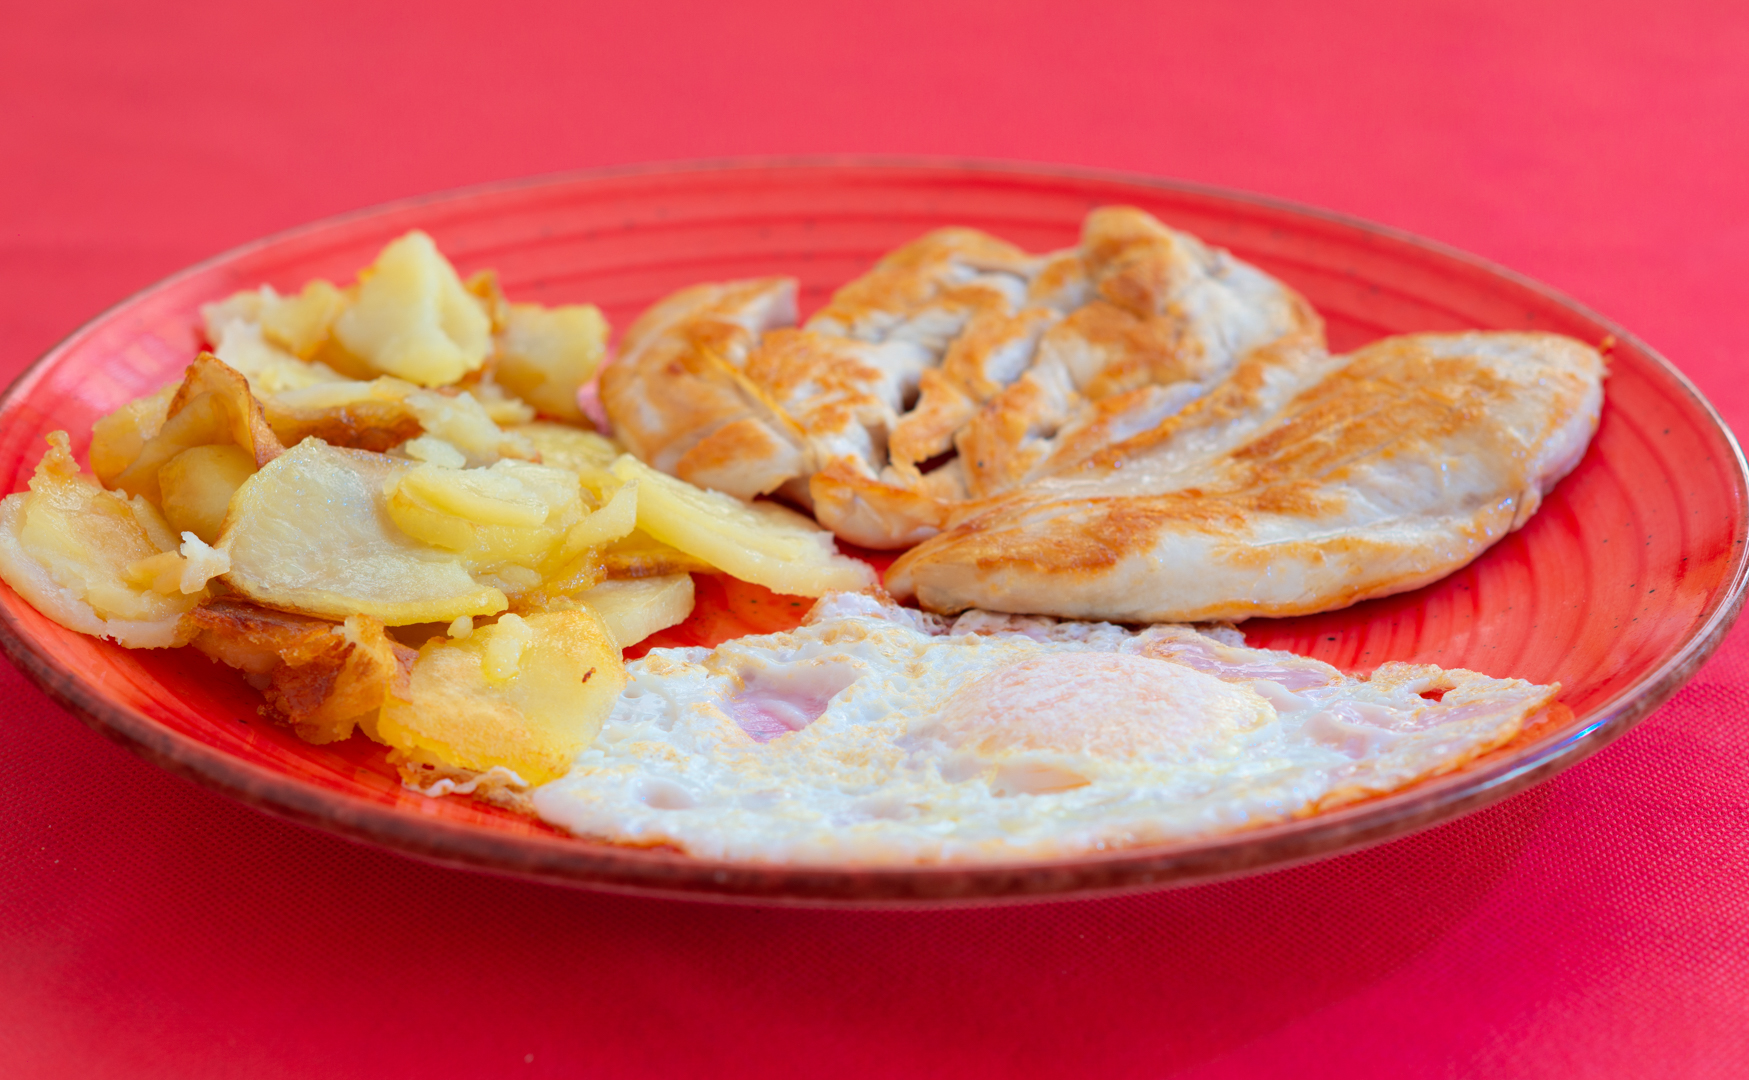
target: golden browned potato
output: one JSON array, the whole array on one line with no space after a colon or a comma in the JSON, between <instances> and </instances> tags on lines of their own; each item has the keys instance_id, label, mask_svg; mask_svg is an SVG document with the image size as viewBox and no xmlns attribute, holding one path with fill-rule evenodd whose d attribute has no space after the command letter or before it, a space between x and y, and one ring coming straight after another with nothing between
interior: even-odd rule
<instances>
[{"instance_id":1,"label":"golden browned potato","mask_svg":"<svg viewBox=\"0 0 1749 1080\"><path fill-rule=\"evenodd\" d=\"M636 644L652 634L685 621L693 610L695 597L693 581L688 573L639 579L604 581L576 595L574 601L594 612L610 632L622 649Z\"/></svg>"},{"instance_id":2,"label":"golden browned potato","mask_svg":"<svg viewBox=\"0 0 1749 1080\"><path fill-rule=\"evenodd\" d=\"M526 439L538 452L543 464L567 468L580 474L605 471L625 451L617 442L596 432L571 425L545 421L537 421L508 428L508 432Z\"/></svg>"},{"instance_id":3,"label":"golden browned potato","mask_svg":"<svg viewBox=\"0 0 1749 1080\"><path fill-rule=\"evenodd\" d=\"M388 492L387 512L406 535L457 553L476 568L492 568L512 562L539 573L542 577L589 546L587 539L566 551L566 535L589 516L578 479L570 471L508 459L488 468L461 469L421 463L402 473Z\"/></svg>"},{"instance_id":4,"label":"golden browned potato","mask_svg":"<svg viewBox=\"0 0 1749 1080\"><path fill-rule=\"evenodd\" d=\"M641 531L634 531L631 535L601 550L600 558L605 576L611 581L670 576L678 574L713 573L718 569L703 560L654 539Z\"/></svg>"},{"instance_id":5,"label":"golden browned potato","mask_svg":"<svg viewBox=\"0 0 1749 1080\"><path fill-rule=\"evenodd\" d=\"M382 452L420 435L424 429L405 399L415 388L405 381L386 377L368 381L338 380L284 390L263 399L264 414L279 440L288 448L307 438L319 438L331 445Z\"/></svg>"},{"instance_id":6,"label":"golden browned potato","mask_svg":"<svg viewBox=\"0 0 1749 1080\"><path fill-rule=\"evenodd\" d=\"M831 591L858 591L875 585L874 571L866 563L838 554L831 534L806 517L775 504L761 502L747 503L722 493L699 488L648 467L628 454L616 460L610 471L623 482L639 482L637 513L639 531L704 561L734 577L790 595L819 596Z\"/></svg>"},{"instance_id":7,"label":"golden browned potato","mask_svg":"<svg viewBox=\"0 0 1749 1080\"><path fill-rule=\"evenodd\" d=\"M630 487L608 470L612 463L625 452L612 438L576 426L548 421L538 421L509 428L507 433L526 439L538 452L543 464L567 468L578 473L586 488L610 509L617 495ZM633 530L623 533L615 532L599 550L604 572L609 579L630 579L714 571L712 565L635 529L635 501L623 508L632 512ZM603 527L610 520L620 523L610 515L599 522Z\"/></svg>"},{"instance_id":8,"label":"golden browned potato","mask_svg":"<svg viewBox=\"0 0 1749 1080\"><path fill-rule=\"evenodd\" d=\"M105 487L113 487L115 479L137 459L146 442L158 433L163 426L171 403L179 388L179 384L171 384L154 393L134 400L94 422L88 455L92 472Z\"/></svg>"},{"instance_id":9,"label":"golden browned potato","mask_svg":"<svg viewBox=\"0 0 1749 1080\"><path fill-rule=\"evenodd\" d=\"M465 289L478 300L489 319L492 333L496 334L502 331L507 320L509 304L502 290L496 271L487 269L469 276L464 283Z\"/></svg>"},{"instance_id":10,"label":"golden browned potato","mask_svg":"<svg viewBox=\"0 0 1749 1080\"><path fill-rule=\"evenodd\" d=\"M197 446L229 444L240 447L259 467L283 452L283 447L267 423L259 402L251 395L246 378L209 353L202 353L186 370L183 381L170 401L164 422L155 434L146 439L131 463L113 478L113 486L132 495L140 495L154 503L161 503L159 469L178 454Z\"/></svg>"},{"instance_id":11,"label":"golden browned potato","mask_svg":"<svg viewBox=\"0 0 1749 1080\"><path fill-rule=\"evenodd\" d=\"M288 446L313 436L337 446L384 451L423 434L442 440L458 449L468 464L489 464L503 458L531 459L538 454L525 438L501 430L482 405L468 392L453 393L422 389L399 378L383 377L368 381L344 380L288 390L268 397L264 413L280 441Z\"/></svg>"},{"instance_id":12,"label":"golden browned potato","mask_svg":"<svg viewBox=\"0 0 1749 1080\"><path fill-rule=\"evenodd\" d=\"M192 532L207 544L216 543L232 496L257 469L254 457L241 447L228 443L193 447L178 454L159 469L158 479L161 495L161 511L174 532Z\"/></svg>"},{"instance_id":13,"label":"golden browned potato","mask_svg":"<svg viewBox=\"0 0 1749 1080\"><path fill-rule=\"evenodd\" d=\"M245 672L263 691L271 715L288 724L306 741L319 744L348 738L362 717L371 727L393 684L404 681L413 663L415 651L390 640L379 621L358 615L339 623L271 610L226 597L204 602L187 617L196 630L192 645L208 656Z\"/></svg>"},{"instance_id":14,"label":"golden browned potato","mask_svg":"<svg viewBox=\"0 0 1749 1080\"><path fill-rule=\"evenodd\" d=\"M488 366L479 373L481 377L456 384L457 388L465 390L476 399L488 417L501 427L506 428L535 421L536 411L530 404L511 394L494 379L492 370Z\"/></svg>"},{"instance_id":15,"label":"golden browned potato","mask_svg":"<svg viewBox=\"0 0 1749 1080\"><path fill-rule=\"evenodd\" d=\"M487 465L504 458L532 460L539 455L524 438L499 428L483 405L468 391L454 392L446 390L414 389L406 395L408 407L418 419L425 433L448 442L462 452L471 465Z\"/></svg>"},{"instance_id":16,"label":"golden browned potato","mask_svg":"<svg viewBox=\"0 0 1749 1080\"><path fill-rule=\"evenodd\" d=\"M466 290L451 264L442 256L429 236L416 230L387 245L373 265L360 273L355 299L334 320L333 336L340 346L379 373L393 375L425 387L447 385L480 368L492 350L491 321L479 300Z\"/></svg>"},{"instance_id":17,"label":"golden browned potato","mask_svg":"<svg viewBox=\"0 0 1749 1080\"><path fill-rule=\"evenodd\" d=\"M266 339L260 323L232 318L208 329L207 337L214 355L245 376L253 393L264 403L277 393L329 382L342 381L348 378L326 364L302 359ZM208 312L213 318L225 318L226 314Z\"/></svg>"},{"instance_id":18,"label":"golden browned potato","mask_svg":"<svg viewBox=\"0 0 1749 1080\"><path fill-rule=\"evenodd\" d=\"M609 325L593 305L572 305L550 308L532 304L508 304L503 330L497 335L496 381L546 415L577 423L585 419L577 401L577 390L593 376L605 354Z\"/></svg>"},{"instance_id":19,"label":"golden browned potato","mask_svg":"<svg viewBox=\"0 0 1749 1080\"><path fill-rule=\"evenodd\" d=\"M578 752L593 741L627 681L617 644L591 612L579 610L527 616L505 615L493 624L472 629L464 639L434 638L421 648L405 688L393 689L375 726L376 737L396 750L405 777L420 783L499 768L511 771L523 785L537 785L562 775Z\"/></svg>"},{"instance_id":20,"label":"golden browned potato","mask_svg":"<svg viewBox=\"0 0 1749 1080\"><path fill-rule=\"evenodd\" d=\"M594 511L567 534L565 545L567 551L576 552L586 548L605 548L623 540L635 531L637 520L637 484L633 482L621 486L610 494L605 504Z\"/></svg>"},{"instance_id":21,"label":"golden browned potato","mask_svg":"<svg viewBox=\"0 0 1749 1080\"><path fill-rule=\"evenodd\" d=\"M331 447L312 438L289 450L248 479L234 496L217 547L229 556L231 569L224 579L238 592L264 605L336 619L363 613L392 626L423 622L448 622L462 615L487 615L506 610L509 602L501 589L474 580L460 556L411 537L397 528L387 510L387 491L416 466L375 453Z\"/></svg>"},{"instance_id":22,"label":"golden browned potato","mask_svg":"<svg viewBox=\"0 0 1749 1080\"><path fill-rule=\"evenodd\" d=\"M65 432L56 432L26 491L0 499L0 577L38 610L61 625L78 632L108 638L130 648L157 648L183 644L189 635L181 620L206 594L205 577L184 581L175 536L156 508L144 499L104 490L93 477L80 473Z\"/></svg>"},{"instance_id":23,"label":"golden browned potato","mask_svg":"<svg viewBox=\"0 0 1749 1080\"><path fill-rule=\"evenodd\" d=\"M279 297L261 307L259 322L265 338L303 360L308 360L318 355L329 338L334 323L349 302L346 293L329 282L319 279L308 282L295 296Z\"/></svg>"}]
</instances>

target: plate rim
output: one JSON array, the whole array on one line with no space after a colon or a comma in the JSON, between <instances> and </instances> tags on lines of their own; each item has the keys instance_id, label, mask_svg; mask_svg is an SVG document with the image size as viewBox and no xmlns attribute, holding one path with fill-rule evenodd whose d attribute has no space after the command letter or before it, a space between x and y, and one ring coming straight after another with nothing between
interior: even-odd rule
<instances>
[{"instance_id":1,"label":"plate rim","mask_svg":"<svg viewBox=\"0 0 1749 1080\"><path fill-rule=\"evenodd\" d=\"M1660 667L1559 731L1529 742L1501 761L1465 769L1362 804L1195 844L1139 847L1046 862L867 868L729 863L553 836L522 835L407 813L246 761L95 693L78 675L43 653L8 608L0 604L0 651L50 698L95 730L156 765L271 815L352 840L449 866L606 892L770 906L925 908L1077 899L1203 883L1274 870L1385 842L1481 809L1589 757L1667 701L1713 653L1742 611L1749 586L1748 512L1735 522L1738 542L1729 580L1694 633ZM1025 161L934 156L844 154L756 156L643 162L520 177L412 196L342 212L256 238L193 263L130 294L85 321L26 367L0 395L3 416L65 355L118 314L191 278L264 249L353 223L429 206L628 177L768 170L952 171L1133 186L1239 203L1342 227L1457 262L1525 289L1590 321L1643 355L1679 386L1731 449L1738 488L1749 494L1749 461L1730 426L1688 377L1637 335L1557 289L1480 256L1393 226L1268 195L1147 174Z\"/></svg>"}]
</instances>

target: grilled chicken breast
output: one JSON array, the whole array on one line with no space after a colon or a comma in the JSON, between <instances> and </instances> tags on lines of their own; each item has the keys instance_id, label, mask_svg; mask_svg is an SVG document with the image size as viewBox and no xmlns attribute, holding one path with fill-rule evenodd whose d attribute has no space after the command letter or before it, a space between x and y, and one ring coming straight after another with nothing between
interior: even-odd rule
<instances>
[{"instance_id":1,"label":"grilled chicken breast","mask_svg":"<svg viewBox=\"0 0 1749 1080\"><path fill-rule=\"evenodd\" d=\"M1557 334L1461 333L1391 337L1344 357L1253 352L1219 388L1150 430L1100 450L1072 471L1050 475L1000 497L962 506L946 531L902 556L886 576L888 590L940 613L973 608L1125 622L1226 620L1317 612L1417 587L1451 573L1528 520L1552 486L1578 463L1598 422L1605 365L1596 350Z\"/></svg>"},{"instance_id":2,"label":"grilled chicken breast","mask_svg":"<svg viewBox=\"0 0 1749 1080\"><path fill-rule=\"evenodd\" d=\"M1200 621L1315 612L1422 585L1461 567L1536 511L1542 497L1580 458L1598 421L1605 368L1597 351L1558 335L1469 333L1391 338L1344 357L1328 353L1319 316L1298 295L1265 274L1132 208L1103 208L1088 215L1077 248L1036 257L972 229L941 229L893 252L796 329L793 282L777 279L694 287L659 304L632 328L620 360L603 375L603 400L619 434L638 456L685 479L747 498L775 492L806 506L841 539L872 548L914 547L888 571L887 589L934 611L988 610L1119 621Z\"/></svg>"},{"instance_id":3,"label":"grilled chicken breast","mask_svg":"<svg viewBox=\"0 0 1749 1080\"><path fill-rule=\"evenodd\" d=\"M746 498L777 492L808 507L841 538L871 548L908 547L940 532L959 508L1075 466L1102 449L1152 429L1226 380L1242 358L1262 348L1297 357L1323 355L1322 323L1300 297L1265 274L1135 209L1106 207L1088 215L1078 248L1037 257L973 229L942 229L903 247L843 289L801 329L794 328L794 283L775 279L694 287L659 303L630 329L619 360L602 374L602 401L619 435L637 456L684 479Z\"/></svg>"}]
</instances>

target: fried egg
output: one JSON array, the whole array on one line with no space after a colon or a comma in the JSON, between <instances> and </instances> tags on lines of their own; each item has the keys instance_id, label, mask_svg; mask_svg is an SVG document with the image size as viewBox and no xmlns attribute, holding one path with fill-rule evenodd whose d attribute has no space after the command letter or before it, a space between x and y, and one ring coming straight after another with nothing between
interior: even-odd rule
<instances>
[{"instance_id":1,"label":"fried egg","mask_svg":"<svg viewBox=\"0 0 1749 1080\"><path fill-rule=\"evenodd\" d=\"M1433 666L1387 663L1364 679L1291 653L1249 648L1233 629L1161 625L1134 631L1115 625L971 612L949 621L858 595L823 598L805 624L792 632L740 638L711 649L657 649L628 666L629 684L598 737L563 777L535 790L532 804L543 819L577 835L639 846L668 845L703 858L777 864L891 866L1038 860L1141 845L1199 840L1279 822L1391 791L1457 767L1515 737L1560 689Z\"/></svg>"}]
</instances>

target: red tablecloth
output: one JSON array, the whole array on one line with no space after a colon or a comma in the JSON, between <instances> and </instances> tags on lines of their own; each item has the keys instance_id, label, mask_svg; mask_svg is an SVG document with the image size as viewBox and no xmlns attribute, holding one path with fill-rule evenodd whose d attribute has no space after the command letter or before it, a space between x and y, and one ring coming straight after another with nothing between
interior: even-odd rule
<instances>
[{"instance_id":1,"label":"red tablecloth","mask_svg":"<svg viewBox=\"0 0 1749 1080\"><path fill-rule=\"evenodd\" d=\"M96 736L0 664L0 1075L11 1077L688 1075L1453 1076L1749 1076L1749 638L1742 629L1670 704L1596 758L1498 807L1404 841L1316 865L1227 884L1113 900L940 913L854 913L748 909L606 897L436 868L272 820L159 771ZM263 233L380 200L500 178L610 163L764 153L859 151L1009 158L1118 168L1224 184L1345 211L1436 237L1547 281L1623 322L1668 354L1739 428L1749 419L1741 327L1749 258L1749 6L1731 2L1223 3L972 2L644 4L93 3L9 4L0 32L0 373L9 378L90 314L180 266Z\"/></svg>"}]
</instances>

